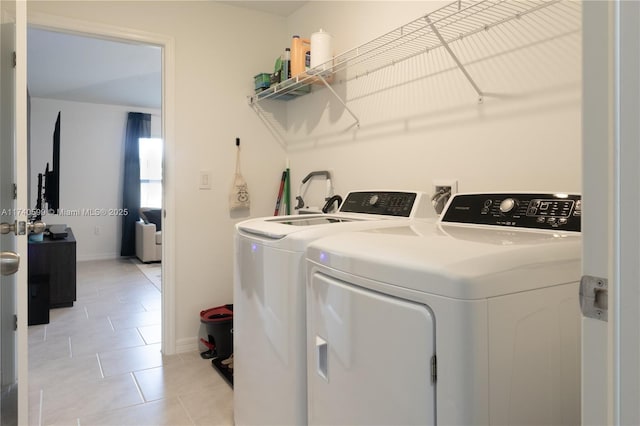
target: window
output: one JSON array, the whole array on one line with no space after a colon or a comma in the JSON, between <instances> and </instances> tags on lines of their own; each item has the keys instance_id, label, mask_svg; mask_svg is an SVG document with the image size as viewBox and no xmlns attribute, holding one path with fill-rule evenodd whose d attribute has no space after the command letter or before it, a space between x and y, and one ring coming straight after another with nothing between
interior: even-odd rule
<instances>
[{"instance_id":1,"label":"window","mask_svg":"<svg viewBox=\"0 0 640 426\"><path fill-rule=\"evenodd\" d=\"M158 138L140 138L139 143L141 194L141 207L149 207L162 208L162 169L163 147L162 139Z\"/></svg>"}]
</instances>

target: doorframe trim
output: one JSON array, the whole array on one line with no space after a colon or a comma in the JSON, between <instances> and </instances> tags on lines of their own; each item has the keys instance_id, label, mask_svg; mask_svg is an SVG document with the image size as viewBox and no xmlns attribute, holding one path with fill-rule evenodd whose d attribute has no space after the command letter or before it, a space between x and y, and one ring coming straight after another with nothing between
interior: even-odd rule
<instances>
[{"instance_id":1,"label":"doorframe trim","mask_svg":"<svg viewBox=\"0 0 640 426\"><path fill-rule=\"evenodd\" d=\"M28 268L25 267L28 259L28 242L26 236L22 238L16 238L17 251L25 256L21 260L22 265L17 274L16 281L16 298L17 332L16 355L18 382L17 399L17 418L18 424L28 424L29 412L29 391L28 382L29 362L19 357L28 354L28 291L19 292L23 285L26 291L28 284ZM27 14L26 2L16 1L16 14L15 47L16 51L15 82L15 103L16 107L15 116L15 163L23 162L27 166L27 69L27 34L26 30ZM25 221L28 202L26 198L28 177L25 169L20 173L16 165L16 185L23 189L17 191L16 206L21 213L17 214L15 218L19 221Z\"/></svg>"},{"instance_id":2,"label":"doorframe trim","mask_svg":"<svg viewBox=\"0 0 640 426\"><path fill-rule=\"evenodd\" d=\"M614 11L614 94L613 189L613 206L614 210L612 232L613 247L610 257L614 291L609 297L609 306L614 308L611 316L610 340L613 347L610 355L612 360L611 364L612 388L610 397L612 401L610 421L614 424L640 424L640 412L637 403L640 393L640 347L637 326L640 321L640 290L637 284L640 277L637 258L640 247L638 216L640 212L640 202L637 195L640 188L640 173L638 169L640 126L638 120L640 105L637 95L640 84L640 56L638 52L640 32L638 25L640 18L640 5L635 2L616 1L613 5Z\"/></svg>"},{"instance_id":3,"label":"doorframe trim","mask_svg":"<svg viewBox=\"0 0 640 426\"><path fill-rule=\"evenodd\" d=\"M38 28L123 42L138 43L162 47L162 124L164 144L163 175L163 214L162 253L162 339L161 350L164 355L176 354L175 330L176 326L175 291L175 198L175 52L175 40L171 36L122 27L46 14L37 13L28 13L26 25Z\"/></svg>"}]
</instances>

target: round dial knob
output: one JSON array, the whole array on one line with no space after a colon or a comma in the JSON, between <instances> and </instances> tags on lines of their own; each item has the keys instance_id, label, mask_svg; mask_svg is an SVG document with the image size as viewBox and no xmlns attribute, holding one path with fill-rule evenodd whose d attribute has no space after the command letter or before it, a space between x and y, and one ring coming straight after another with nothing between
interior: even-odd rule
<instances>
[{"instance_id":1,"label":"round dial knob","mask_svg":"<svg viewBox=\"0 0 640 426\"><path fill-rule=\"evenodd\" d=\"M499 209L501 213L508 213L510 212L516 208L518 204L517 200L516 200L512 198L505 198L500 204Z\"/></svg>"},{"instance_id":2,"label":"round dial knob","mask_svg":"<svg viewBox=\"0 0 640 426\"><path fill-rule=\"evenodd\" d=\"M505 198L500 204L500 212L503 213L508 213L517 207L518 207L518 201L512 198Z\"/></svg>"},{"instance_id":3,"label":"round dial knob","mask_svg":"<svg viewBox=\"0 0 640 426\"><path fill-rule=\"evenodd\" d=\"M369 204L370 206L374 206L378 203L379 199L379 196L377 195L372 195L369 200Z\"/></svg>"}]
</instances>

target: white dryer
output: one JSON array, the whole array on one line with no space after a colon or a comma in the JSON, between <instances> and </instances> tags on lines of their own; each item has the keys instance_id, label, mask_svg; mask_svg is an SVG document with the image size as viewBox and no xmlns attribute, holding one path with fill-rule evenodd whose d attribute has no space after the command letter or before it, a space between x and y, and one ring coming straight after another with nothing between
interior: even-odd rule
<instances>
[{"instance_id":1,"label":"white dryer","mask_svg":"<svg viewBox=\"0 0 640 426\"><path fill-rule=\"evenodd\" d=\"M314 214L271 217L247 220L236 225L234 279L234 419L236 425L301 425L307 422L306 369L306 296L305 249L310 242L327 235L354 230L391 226L399 221L420 218L435 220L436 215L426 194L408 191L358 191L349 193L336 214Z\"/></svg>"},{"instance_id":2,"label":"white dryer","mask_svg":"<svg viewBox=\"0 0 640 426\"><path fill-rule=\"evenodd\" d=\"M409 223L394 227L345 233L326 237L311 243L308 248L307 331L309 425L580 425L580 316L578 294L581 267L580 196L561 194L455 194L437 223Z\"/></svg>"}]
</instances>

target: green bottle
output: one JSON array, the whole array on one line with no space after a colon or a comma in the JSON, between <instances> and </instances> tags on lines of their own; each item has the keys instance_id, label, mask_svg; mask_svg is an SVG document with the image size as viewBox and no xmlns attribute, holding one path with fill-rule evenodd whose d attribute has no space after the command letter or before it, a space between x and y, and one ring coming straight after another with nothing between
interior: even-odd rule
<instances>
[{"instance_id":1,"label":"green bottle","mask_svg":"<svg viewBox=\"0 0 640 426\"><path fill-rule=\"evenodd\" d=\"M282 62L282 66L281 77L280 81L282 82L290 78L291 78L290 65L290 48L285 48L285 50Z\"/></svg>"}]
</instances>

